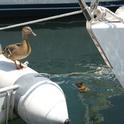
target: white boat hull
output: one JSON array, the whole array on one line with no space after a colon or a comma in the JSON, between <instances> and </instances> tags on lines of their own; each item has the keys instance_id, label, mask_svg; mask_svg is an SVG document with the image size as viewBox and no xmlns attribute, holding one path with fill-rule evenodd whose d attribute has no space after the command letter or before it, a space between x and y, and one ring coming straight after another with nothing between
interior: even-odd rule
<instances>
[{"instance_id":1,"label":"white boat hull","mask_svg":"<svg viewBox=\"0 0 124 124\"><path fill-rule=\"evenodd\" d=\"M32 69L28 67L22 68L24 69L17 70L15 64L10 60L6 58L2 55L0 55L0 88L6 88L4 87L15 85L15 84L19 86L19 88L16 92L15 95L15 99L14 103L15 105L14 107L17 113L23 120L29 124L68 124L68 113L66 101L65 96L62 90L58 85L47 78L44 77L37 72ZM5 111L1 109L1 112L3 116L0 117L1 122L4 121L5 121ZM1 102L0 107L4 105L6 99L5 98L3 99L0 98ZM4 120L3 118L4 116Z\"/></svg>"},{"instance_id":2,"label":"white boat hull","mask_svg":"<svg viewBox=\"0 0 124 124\"><path fill-rule=\"evenodd\" d=\"M91 20L93 21L87 22L87 29L100 53L108 66L111 67L117 78L120 82L123 87L124 87L124 41L123 43L124 37L124 18L121 16L123 12L119 14L119 10L118 13L118 15L103 7L99 7L100 12L101 10L101 15L103 15L103 17L101 16L96 19Z\"/></svg>"}]
</instances>

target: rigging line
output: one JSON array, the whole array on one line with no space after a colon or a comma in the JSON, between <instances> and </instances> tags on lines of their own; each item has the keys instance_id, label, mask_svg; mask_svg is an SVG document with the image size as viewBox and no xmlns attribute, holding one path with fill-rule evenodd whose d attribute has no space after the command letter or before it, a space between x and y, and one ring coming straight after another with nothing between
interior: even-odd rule
<instances>
[{"instance_id":1,"label":"rigging line","mask_svg":"<svg viewBox=\"0 0 124 124\"><path fill-rule=\"evenodd\" d=\"M82 12L82 10L78 10L78 11L71 12L63 14L52 16L40 19L30 21L16 24L3 27L0 27L0 30L3 30L17 27L31 24L42 22L51 20L60 18L69 16L79 14L83 13Z\"/></svg>"}]
</instances>

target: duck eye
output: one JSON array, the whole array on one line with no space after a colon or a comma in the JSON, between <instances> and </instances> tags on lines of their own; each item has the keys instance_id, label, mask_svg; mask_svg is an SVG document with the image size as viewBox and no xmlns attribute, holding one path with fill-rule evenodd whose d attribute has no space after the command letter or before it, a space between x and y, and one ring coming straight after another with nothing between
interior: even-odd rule
<instances>
[{"instance_id":1,"label":"duck eye","mask_svg":"<svg viewBox=\"0 0 124 124\"><path fill-rule=\"evenodd\" d=\"M30 31L27 27L26 31Z\"/></svg>"},{"instance_id":2,"label":"duck eye","mask_svg":"<svg viewBox=\"0 0 124 124\"><path fill-rule=\"evenodd\" d=\"M27 29L26 27L27 31L31 31L31 30L28 26Z\"/></svg>"}]
</instances>

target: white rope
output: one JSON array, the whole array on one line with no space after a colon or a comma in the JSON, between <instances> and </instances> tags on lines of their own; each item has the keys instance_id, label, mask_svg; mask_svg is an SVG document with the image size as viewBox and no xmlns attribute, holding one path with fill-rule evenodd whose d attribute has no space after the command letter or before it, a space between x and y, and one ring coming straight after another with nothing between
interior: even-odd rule
<instances>
[{"instance_id":1,"label":"white rope","mask_svg":"<svg viewBox=\"0 0 124 124\"><path fill-rule=\"evenodd\" d=\"M8 26L2 27L0 27L0 30L3 30L17 27L31 24L42 22L46 21L60 18L69 16L78 14L82 13L82 10L78 10L78 11L71 12L63 14L53 16L44 18L31 21L21 23Z\"/></svg>"}]
</instances>

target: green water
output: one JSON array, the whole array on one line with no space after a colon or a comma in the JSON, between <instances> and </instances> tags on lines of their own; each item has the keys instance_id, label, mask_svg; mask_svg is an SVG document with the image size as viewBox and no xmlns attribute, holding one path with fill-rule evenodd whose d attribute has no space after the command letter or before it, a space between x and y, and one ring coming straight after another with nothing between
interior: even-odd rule
<instances>
[{"instance_id":1,"label":"green water","mask_svg":"<svg viewBox=\"0 0 124 124\"><path fill-rule=\"evenodd\" d=\"M43 23L40 23L32 25L32 28L37 35L36 37L30 36L30 43L32 47L32 52L30 56L25 60L29 62L29 66L45 76L46 76L60 85L65 93L67 100L69 114L70 120L70 124L122 124L121 122L124 122L123 115L124 115L122 103L124 103L123 89L121 87L119 83L110 69L106 66L85 28L84 22L80 19L72 20L61 20ZM4 46L11 43L19 42L21 38L21 31L20 33L21 27L15 28L10 30L0 31L0 43ZM87 93L80 93L75 84L80 82L84 82L90 89ZM17 119L13 121L10 121L9 124L25 124L21 119ZM106 116L110 114L110 117ZM121 120L120 123L118 120Z\"/></svg>"}]
</instances>

